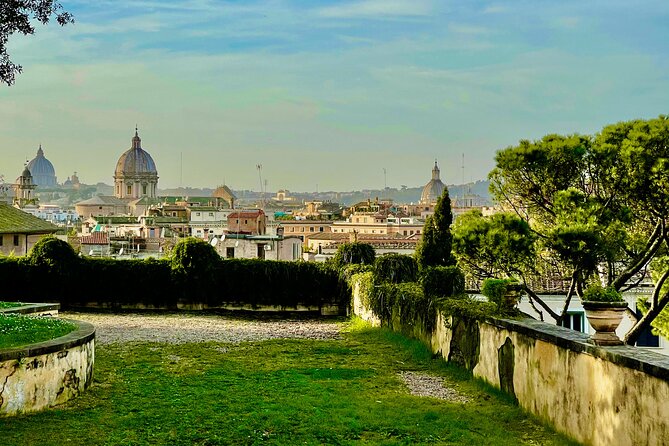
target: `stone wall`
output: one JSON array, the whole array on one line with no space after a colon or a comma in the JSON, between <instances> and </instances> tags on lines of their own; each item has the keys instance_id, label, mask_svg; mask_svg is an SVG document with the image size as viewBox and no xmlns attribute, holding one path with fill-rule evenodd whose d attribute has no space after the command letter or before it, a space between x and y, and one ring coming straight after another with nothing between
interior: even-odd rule
<instances>
[{"instance_id":1,"label":"stone wall","mask_svg":"<svg viewBox=\"0 0 669 446\"><path fill-rule=\"evenodd\" d=\"M432 351L471 370L474 375L513 395L522 407L550 423L558 430L585 444L597 446L665 445L669 438L669 357L650 351L628 346L598 347L589 343L585 334L530 319L518 320L492 319L482 322L446 317L438 311L436 329L428 336L419 336L431 346ZM365 308L354 288L354 313L378 325L378 318ZM392 321L393 329L401 328L404 333L424 333L419 327L401 327L401 321Z\"/></svg>"},{"instance_id":2,"label":"stone wall","mask_svg":"<svg viewBox=\"0 0 669 446\"><path fill-rule=\"evenodd\" d=\"M59 312L60 304L56 303L26 303L18 307L0 309L0 314L20 314L34 316L50 316L57 317Z\"/></svg>"},{"instance_id":3,"label":"stone wall","mask_svg":"<svg viewBox=\"0 0 669 446\"><path fill-rule=\"evenodd\" d=\"M94 347L95 329L91 324L79 321L72 321L80 327L70 334L50 341L10 350L0 350L0 416L7 416L36 411L62 403L77 396L89 386L92 380L94 361Z\"/></svg>"}]
</instances>

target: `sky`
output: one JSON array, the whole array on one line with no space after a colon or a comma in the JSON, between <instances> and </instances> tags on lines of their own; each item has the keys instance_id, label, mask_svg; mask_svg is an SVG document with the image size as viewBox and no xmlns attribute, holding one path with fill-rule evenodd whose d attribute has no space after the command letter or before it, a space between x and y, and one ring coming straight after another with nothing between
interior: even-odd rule
<instances>
[{"instance_id":1,"label":"sky","mask_svg":"<svg viewBox=\"0 0 669 446\"><path fill-rule=\"evenodd\" d=\"M75 16L76 23L62 28L54 23L38 27L34 36L13 35L8 43L11 57L25 68L13 87L0 86L0 173L13 182L41 143L61 182L76 170L82 183L112 182L117 158L130 147L136 124L144 147L154 158L160 176L159 187L214 187L224 183L235 189L260 189L258 163L269 191L284 189L296 191L356 190L422 185L430 179L432 164L438 159L443 181L449 184L486 178L497 150L551 133L595 133L608 124L636 118L651 118L669 112L669 5L666 0L519 1L357 0L330 1L304 0L61 0L63 7Z\"/></svg>"}]
</instances>

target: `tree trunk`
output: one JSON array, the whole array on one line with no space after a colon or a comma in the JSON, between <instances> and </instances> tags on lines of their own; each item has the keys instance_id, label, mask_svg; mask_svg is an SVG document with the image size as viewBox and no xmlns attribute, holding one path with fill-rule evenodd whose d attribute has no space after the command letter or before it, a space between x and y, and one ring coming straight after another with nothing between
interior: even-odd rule
<instances>
[{"instance_id":1,"label":"tree trunk","mask_svg":"<svg viewBox=\"0 0 669 446\"><path fill-rule=\"evenodd\" d=\"M656 305L652 305L648 312L642 317L624 337L624 342L629 345L635 345L642 332L649 327L652 322L666 306L669 302L669 293L665 293Z\"/></svg>"}]
</instances>

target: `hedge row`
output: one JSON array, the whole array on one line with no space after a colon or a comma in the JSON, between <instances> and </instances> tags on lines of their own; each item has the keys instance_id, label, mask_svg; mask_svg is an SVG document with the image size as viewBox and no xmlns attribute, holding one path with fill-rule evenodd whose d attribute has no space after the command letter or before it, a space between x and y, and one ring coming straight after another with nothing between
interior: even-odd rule
<instances>
[{"instance_id":1,"label":"hedge row","mask_svg":"<svg viewBox=\"0 0 669 446\"><path fill-rule=\"evenodd\" d=\"M93 305L116 308L124 306L138 306L176 309L178 304L220 306L227 304L259 306L275 306L288 309L306 306L339 305L342 310L348 305L350 295L346 284L333 269L321 264L250 259L233 259L209 258L203 264L199 242L188 242L182 263L175 267L174 257L168 260L126 260L83 258L72 255L59 253L56 261L45 260L43 247L36 245L36 254L18 258L12 257L0 258L0 300L58 302L65 308ZM194 248L190 261L184 260Z\"/></svg>"}]
</instances>

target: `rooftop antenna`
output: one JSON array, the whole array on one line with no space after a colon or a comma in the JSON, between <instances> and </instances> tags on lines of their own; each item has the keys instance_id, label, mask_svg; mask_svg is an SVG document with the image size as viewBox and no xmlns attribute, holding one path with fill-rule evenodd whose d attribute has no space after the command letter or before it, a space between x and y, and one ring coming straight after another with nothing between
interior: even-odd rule
<instances>
[{"instance_id":1,"label":"rooftop antenna","mask_svg":"<svg viewBox=\"0 0 669 446\"><path fill-rule=\"evenodd\" d=\"M464 199L466 194L465 181L465 155L466 154L462 153L462 164L461 168L462 172L462 198L464 202Z\"/></svg>"},{"instance_id":2,"label":"rooftop antenna","mask_svg":"<svg viewBox=\"0 0 669 446\"><path fill-rule=\"evenodd\" d=\"M261 209L265 210L264 209L264 202L265 196L263 188L262 172L261 174L262 168L262 164L257 164L256 167L258 171L260 184L261 199L260 204L261 202Z\"/></svg>"}]
</instances>

